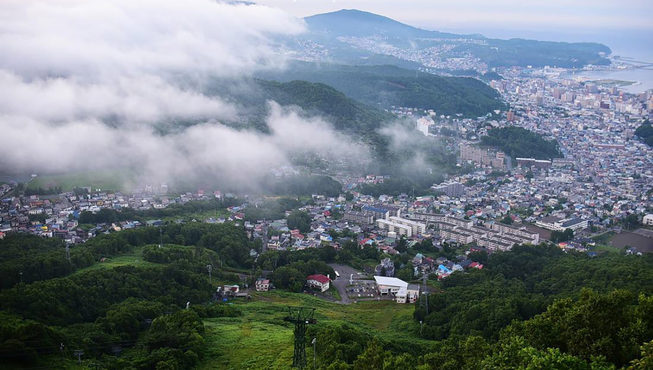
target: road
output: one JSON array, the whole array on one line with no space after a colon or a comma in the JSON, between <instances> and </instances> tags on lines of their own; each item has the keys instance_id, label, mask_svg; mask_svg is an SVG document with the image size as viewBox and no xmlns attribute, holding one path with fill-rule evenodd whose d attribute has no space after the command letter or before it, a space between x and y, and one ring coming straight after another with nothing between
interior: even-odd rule
<instances>
[{"instance_id":1,"label":"road","mask_svg":"<svg viewBox=\"0 0 653 370\"><path fill-rule=\"evenodd\" d=\"M332 283L337 290L341 298L340 303L347 304L352 302L349 298L347 293L346 288L349 283L350 275L353 274L353 279L358 280L360 275L363 273L351 267L346 265L336 264L329 264L332 268L340 274L340 277L332 281Z\"/></svg>"}]
</instances>

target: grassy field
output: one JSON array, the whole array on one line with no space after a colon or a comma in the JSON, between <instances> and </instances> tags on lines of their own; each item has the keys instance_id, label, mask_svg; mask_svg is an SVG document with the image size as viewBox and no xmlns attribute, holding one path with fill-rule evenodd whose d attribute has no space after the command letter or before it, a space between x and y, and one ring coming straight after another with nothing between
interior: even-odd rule
<instances>
[{"instance_id":1,"label":"grassy field","mask_svg":"<svg viewBox=\"0 0 653 370\"><path fill-rule=\"evenodd\" d=\"M173 222L179 219L187 221L197 220L198 221L202 221L206 220L210 218L227 218L231 215L230 212L225 209L220 209L216 210L211 210L202 212L198 212L167 217L162 218L163 221L168 221Z\"/></svg>"},{"instance_id":2,"label":"grassy field","mask_svg":"<svg viewBox=\"0 0 653 370\"><path fill-rule=\"evenodd\" d=\"M384 333L418 342L428 342L416 337L419 325L412 320L414 306L400 304L390 301L370 301L347 305L327 302L309 295L274 291L265 293L254 293L252 302L235 302L243 311L243 316L235 318L215 318L205 320L206 336L210 350L199 369L289 369L292 362L293 346L293 326L282 319L286 316L288 306L303 306L316 308L316 318L319 323L348 323L372 333ZM312 348L307 348L307 356L312 358Z\"/></svg>"},{"instance_id":3,"label":"grassy field","mask_svg":"<svg viewBox=\"0 0 653 370\"><path fill-rule=\"evenodd\" d=\"M622 250L616 247L607 245L603 245L597 244L594 248L595 251L600 252L604 252L620 254L622 253Z\"/></svg>"},{"instance_id":4,"label":"grassy field","mask_svg":"<svg viewBox=\"0 0 653 370\"><path fill-rule=\"evenodd\" d=\"M98 262L88 267L77 270L74 274L78 274L87 271L105 269L111 269L120 266L131 265L140 267L157 266L162 266L159 264L150 262L143 260L142 254L143 246L139 247L135 247L129 252L113 257L108 258L103 262Z\"/></svg>"},{"instance_id":5,"label":"grassy field","mask_svg":"<svg viewBox=\"0 0 653 370\"><path fill-rule=\"evenodd\" d=\"M118 171L104 170L106 171L97 171L77 173L57 175L45 175L34 178L27 186L31 189L42 188L61 187L63 191L70 191L77 187L85 187L89 186L94 189L111 190L115 191L122 190L130 176Z\"/></svg>"}]
</instances>

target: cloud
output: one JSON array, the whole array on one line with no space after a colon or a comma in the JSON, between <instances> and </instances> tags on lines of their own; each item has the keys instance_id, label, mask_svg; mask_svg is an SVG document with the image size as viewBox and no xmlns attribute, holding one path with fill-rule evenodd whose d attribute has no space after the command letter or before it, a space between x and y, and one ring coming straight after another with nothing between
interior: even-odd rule
<instances>
[{"instance_id":1,"label":"cloud","mask_svg":"<svg viewBox=\"0 0 653 370\"><path fill-rule=\"evenodd\" d=\"M25 81L19 76L0 69L0 86L9 93L0 102L0 111L6 114L26 116L55 122L96 117L118 119L129 122L153 122L164 119L199 119L203 118L234 119L237 114L234 107L218 99L204 95L198 92L173 85L157 76L148 75L137 77L116 76L112 83L84 83L75 78L50 78Z\"/></svg>"},{"instance_id":2,"label":"cloud","mask_svg":"<svg viewBox=\"0 0 653 370\"><path fill-rule=\"evenodd\" d=\"M227 185L255 186L275 167L289 164L289 155L297 153L320 153L326 156L365 158L369 155L365 147L356 145L340 134L333 131L328 123L316 118L308 120L301 118L296 111L270 103L270 114L267 121L272 133L266 134L252 130L237 130L216 122L209 122L193 126L188 129L166 135L158 135L151 125L132 126L128 131L120 127L111 127L97 120L71 121L57 125L28 118L13 116L0 116L0 122L12 122L3 129L3 139L7 143L0 148L0 167L11 170L50 171L58 172L108 168L136 169L142 175L141 179L150 183L179 181L183 182L214 181Z\"/></svg>"},{"instance_id":3,"label":"cloud","mask_svg":"<svg viewBox=\"0 0 653 370\"><path fill-rule=\"evenodd\" d=\"M87 0L5 0L0 8L0 68L10 70L24 76L74 76L95 80L110 79L117 75L130 76L145 74L180 74L188 75L204 73L221 76L234 76L254 69L278 66L284 60L272 50L269 37L275 34L296 34L303 31L303 22L277 9L255 5L237 5L209 0L174 1L170 0L121 0L109 1Z\"/></svg>"},{"instance_id":4,"label":"cloud","mask_svg":"<svg viewBox=\"0 0 653 370\"><path fill-rule=\"evenodd\" d=\"M279 10L263 6L225 3L211 0L147 0L139 1L123 0L105 1L83 0L5 0L0 7L0 90L9 93L0 100L0 127L4 144L0 146L0 171L51 172L57 173L108 168L128 169L139 174L141 182L205 181L213 180L226 184L252 184L261 179L271 168L289 164L289 158L298 153L312 153L328 158L365 157L368 151L334 131L329 123L319 118L307 118L295 111L270 102L268 108L269 134L247 129L238 130L222 124L239 120L242 112L237 105L205 92L206 81L237 81L260 69L283 67L285 61L273 41L275 35L293 35L303 31L304 22ZM162 130L162 124L193 123L175 130Z\"/></svg>"}]
</instances>

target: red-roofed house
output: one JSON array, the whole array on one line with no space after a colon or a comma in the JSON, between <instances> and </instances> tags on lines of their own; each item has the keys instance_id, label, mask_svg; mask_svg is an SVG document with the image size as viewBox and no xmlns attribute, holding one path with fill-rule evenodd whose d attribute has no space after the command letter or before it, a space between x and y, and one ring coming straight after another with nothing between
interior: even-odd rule
<instances>
[{"instance_id":1,"label":"red-roofed house","mask_svg":"<svg viewBox=\"0 0 653 370\"><path fill-rule=\"evenodd\" d=\"M256 287L256 291L268 291L270 286L270 282L268 279L260 278L258 280L257 278L255 285Z\"/></svg>"},{"instance_id":2,"label":"red-roofed house","mask_svg":"<svg viewBox=\"0 0 653 370\"><path fill-rule=\"evenodd\" d=\"M472 262L469 266L469 268L483 269L484 265L477 262Z\"/></svg>"},{"instance_id":3,"label":"red-roofed house","mask_svg":"<svg viewBox=\"0 0 653 370\"><path fill-rule=\"evenodd\" d=\"M307 280L307 285L319 289L323 292L329 289L329 283L330 279L326 276L321 274L315 274L307 277L306 282Z\"/></svg>"}]
</instances>

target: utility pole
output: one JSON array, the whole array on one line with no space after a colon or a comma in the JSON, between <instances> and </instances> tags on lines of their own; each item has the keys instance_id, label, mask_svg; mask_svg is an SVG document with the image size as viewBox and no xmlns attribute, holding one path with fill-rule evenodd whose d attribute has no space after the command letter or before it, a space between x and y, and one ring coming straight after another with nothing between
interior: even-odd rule
<instances>
[{"instance_id":1,"label":"utility pole","mask_svg":"<svg viewBox=\"0 0 653 370\"><path fill-rule=\"evenodd\" d=\"M424 293L423 291L425 305L426 313L427 316L429 313L429 305L428 298L429 292L427 282L428 274L426 273L424 273L422 279L423 279Z\"/></svg>"},{"instance_id":2,"label":"utility pole","mask_svg":"<svg viewBox=\"0 0 653 370\"><path fill-rule=\"evenodd\" d=\"M66 260L67 258L68 263L71 263L70 253L70 249L69 245L66 245L65 250Z\"/></svg>"},{"instance_id":3,"label":"utility pole","mask_svg":"<svg viewBox=\"0 0 653 370\"><path fill-rule=\"evenodd\" d=\"M78 362L81 366L81 357L84 353L84 351L82 350L75 350L74 353L74 355L78 357Z\"/></svg>"},{"instance_id":4,"label":"utility pole","mask_svg":"<svg viewBox=\"0 0 653 370\"><path fill-rule=\"evenodd\" d=\"M316 368L316 337L314 337L312 341L313 347L313 354L314 364L313 369L315 370Z\"/></svg>"},{"instance_id":5,"label":"utility pole","mask_svg":"<svg viewBox=\"0 0 653 370\"><path fill-rule=\"evenodd\" d=\"M162 231L161 226L159 226L160 242L158 247L161 248L163 243L162 242Z\"/></svg>"}]
</instances>

